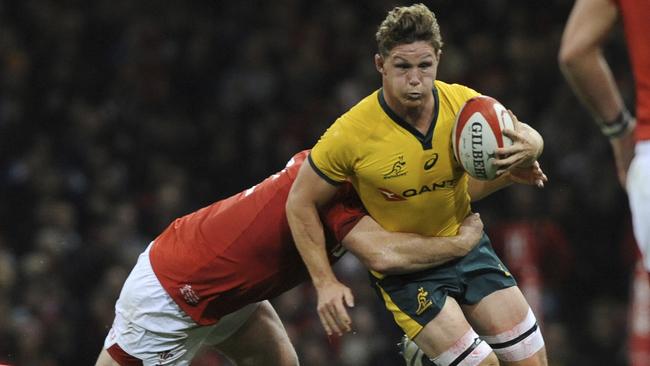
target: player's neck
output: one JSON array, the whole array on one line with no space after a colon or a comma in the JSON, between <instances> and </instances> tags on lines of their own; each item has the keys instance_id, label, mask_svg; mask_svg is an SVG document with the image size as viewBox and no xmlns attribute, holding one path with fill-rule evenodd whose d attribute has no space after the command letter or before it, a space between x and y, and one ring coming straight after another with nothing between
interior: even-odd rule
<instances>
[{"instance_id":1,"label":"player's neck","mask_svg":"<svg viewBox=\"0 0 650 366\"><path fill-rule=\"evenodd\" d=\"M432 121L433 107L433 103L427 103L423 105L424 106L405 109L404 120L415 128L423 134L426 134L430 126Z\"/></svg>"},{"instance_id":2,"label":"player's neck","mask_svg":"<svg viewBox=\"0 0 650 366\"><path fill-rule=\"evenodd\" d=\"M391 109L407 123L419 131L423 134L426 134L431 124L434 111L434 105L433 98L431 97L424 101L421 105L412 107L403 105L389 97L386 97L386 102Z\"/></svg>"}]
</instances>

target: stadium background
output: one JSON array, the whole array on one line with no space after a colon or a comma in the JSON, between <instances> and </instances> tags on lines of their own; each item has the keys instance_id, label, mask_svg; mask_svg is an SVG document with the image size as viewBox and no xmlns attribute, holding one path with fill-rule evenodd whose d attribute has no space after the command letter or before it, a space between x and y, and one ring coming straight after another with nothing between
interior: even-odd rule
<instances>
[{"instance_id":1,"label":"stadium background","mask_svg":"<svg viewBox=\"0 0 650 366\"><path fill-rule=\"evenodd\" d=\"M398 1L215 1L167 2L116 0L0 0L0 363L19 365L92 365L112 320L114 300L139 251L173 218L244 189L280 169L294 152L309 147L337 116L380 85L373 66L374 32L387 11ZM510 188L476 205L493 237L507 237L513 224L538 230L538 256L527 257L538 276L530 277L537 291L551 365L626 365L628 298L634 255L625 196L617 185L609 147L563 81L556 62L560 34L573 2L558 0L540 2L493 0L485 1L438 1L427 3L437 15L445 44L438 79L466 84L501 101L543 134L547 144L541 162L550 179L546 189ZM394 344L401 335L372 293L364 269L349 255L336 271L355 292L357 306L352 313L356 333L328 341L317 319L313 289L305 285L274 301L305 365L401 365ZM624 91L632 91L625 50L619 34L607 50ZM207 354L195 365L217 365L221 362Z\"/></svg>"}]
</instances>

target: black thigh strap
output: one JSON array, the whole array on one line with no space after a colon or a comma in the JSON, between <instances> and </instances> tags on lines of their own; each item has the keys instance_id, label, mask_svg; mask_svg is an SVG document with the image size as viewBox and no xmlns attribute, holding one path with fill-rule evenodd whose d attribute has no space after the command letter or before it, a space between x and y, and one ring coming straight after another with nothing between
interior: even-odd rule
<instances>
[{"instance_id":1,"label":"black thigh strap","mask_svg":"<svg viewBox=\"0 0 650 366\"><path fill-rule=\"evenodd\" d=\"M517 343L521 341L530 335L537 330L538 326L536 322L531 328L519 336L509 341L503 342L502 343L490 344L490 346L494 349L499 349L508 347Z\"/></svg>"},{"instance_id":2,"label":"black thigh strap","mask_svg":"<svg viewBox=\"0 0 650 366\"><path fill-rule=\"evenodd\" d=\"M475 338L475 339L472 345L471 345L453 361L448 365L450 366L456 366L466 358L482 341L480 338Z\"/></svg>"}]
</instances>

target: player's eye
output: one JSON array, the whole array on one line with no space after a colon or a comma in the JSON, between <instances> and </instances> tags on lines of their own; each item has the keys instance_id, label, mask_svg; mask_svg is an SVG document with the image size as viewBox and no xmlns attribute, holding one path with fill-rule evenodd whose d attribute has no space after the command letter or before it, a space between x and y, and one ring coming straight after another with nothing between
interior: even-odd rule
<instances>
[{"instance_id":1,"label":"player's eye","mask_svg":"<svg viewBox=\"0 0 650 366\"><path fill-rule=\"evenodd\" d=\"M419 67L423 69L426 69L432 66L432 62L424 62L419 64Z\"/></svg>"},{"instance_id":2,"label":"player's eye","mask_svg":"<svg viewBox=\"0 0 650 366\"><path fill-rule=\"evenodd\" d=\"M396 64L395 66L400 69L405 70L411 67L409 66L411 65L404 63L398 63L400 64Z\"/></svg>"}]
</instances>

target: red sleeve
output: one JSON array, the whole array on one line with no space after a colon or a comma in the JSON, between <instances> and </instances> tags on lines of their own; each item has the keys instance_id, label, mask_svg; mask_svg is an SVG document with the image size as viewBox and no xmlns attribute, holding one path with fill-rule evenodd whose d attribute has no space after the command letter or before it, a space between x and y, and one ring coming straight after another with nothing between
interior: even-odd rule
<instances>
[{"instance_id":1,"label":"red sleeve","mask_svg":"<svg viewBox=\"0 0 650 366\"><path fill-rule=\"evenodd\" d=\"M367 215L366 211L354 189L348 182L340 187L335 196L329 204L325 206L321 214L321 218L327 230L331 232L339 244L358 222L362 218Z\"/></svg>"}]
</instances>

